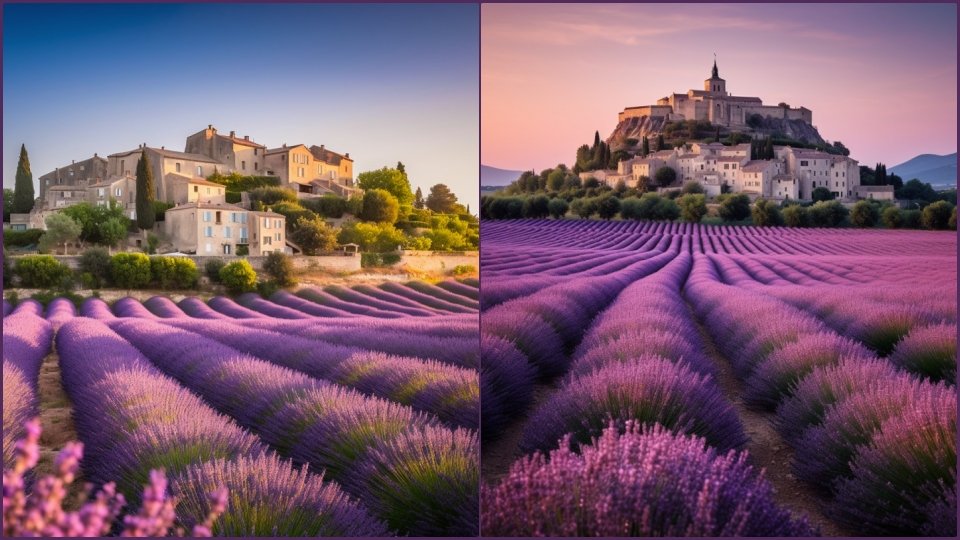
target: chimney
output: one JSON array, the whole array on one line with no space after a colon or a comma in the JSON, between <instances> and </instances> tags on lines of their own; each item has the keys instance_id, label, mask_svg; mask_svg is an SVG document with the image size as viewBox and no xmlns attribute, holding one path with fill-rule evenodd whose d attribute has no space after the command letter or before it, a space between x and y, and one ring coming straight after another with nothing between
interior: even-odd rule
<instances>
[{"instance_id":1,"label":"chimney","mask_svg":"<svg viewBox=\"0 0 960 540\"><path fill-rule=\"evenodd\" d=\"M230 136L231 138L235 138L235 131L230 131Z\"/></svg>"},{"instance_id":2,"label":"chimney","mask_svg":"<svg viewBox=\"0 0 960 540\"><path fill-rule=\"evenodd\" d=\"M161 146L161 150L165 150L165 146Z\"/></svg>"},{"instance_id":3,"label":"chimney","mask_svg":"<svg viewBox=\"0 0 960 540\"><path fill-rule=\"evenodd\" d=\"M98 157L98 155L95 151L94 157Z\"/></svg>"},{"instance_id":4,"label":"chimney","mask_svg":"<svg viewBox=\"0 0 960 540\"><path fill-rule=\"evenodd\" d=\"M71 160L71 163L74 164L75 164L75 160Z\"/></svg>"},{"instance_id":5,"label":"chimney","mask_svg":"<svg viewBox=\"0 0 960 540\"><path fill-rule=\"evenodd\" d=\"M350 154L349 153L345 153L345 157L348 158L350 157Z\"/></svg>"},{"instance_id":6,"label":"chimney","mask_svg":"<svg viewBox=\"0 0 960 540\"><path fill-rule=\"evenodd\" d=\"M244 139L248 141L250 140L249 135L245 135L244 138Z\"/></svg>"},{"instance_id":7,"label":"chimney","mask_svg":"<svg viewBox=\"0 0 960 540\"><path fill-rule=\"evenodd\" d=\"M212 124L208 124L208 128L206 129L211 129L212 131L213 127Z\"/></svg>"},{"instance_id":8,"label":"chimney","mask_svg":"<svg viewBox=\"0 0 960 540\"><path fill-rule=\"evenodd\" d=\"M287 146L286 142L285 144L284 142L282 145L283 148L286 148Z\"/></svg>"},{"instance_id":9,"label":"chimney","mask_svg":"<svg viewBox=\"0 0 960 540\"><path fill-rule=\"evenodd\" d=\"M325 146L324 144L321 144L320 147L321 150L324 150Z\"/></svg>"}]
</instances>

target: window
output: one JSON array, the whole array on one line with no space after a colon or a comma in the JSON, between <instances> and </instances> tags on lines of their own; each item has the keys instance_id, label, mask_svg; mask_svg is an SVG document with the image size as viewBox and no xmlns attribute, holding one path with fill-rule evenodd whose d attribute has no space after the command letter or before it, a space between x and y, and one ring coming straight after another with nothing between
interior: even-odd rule
<instances>
[{"instance_id":1,"label":"window","mask_svg":"<svg viewBox=\"0 0 960 540\"><path fill-rule=\"evenodd\" d=\"M258 148L255 147L254 150L254 155L257 156L258 154Z\"/></svg>"},{"instance_id":2,"label":"window","mask_svg":"<svg viewBox=\"0 0 960 540\"><path fill-rule=\"evenodd\" d=\"M203 170L202 166L197 166L197 175L199 176L203 176Z\"/></svg>"},{"instance_id":3,"label":"window","mask_svg":"<svg viewBox=\"0 0 960 540\"><path fill-rule=\"evenodd\" d=\"M241 168L242 170L246 170L246 164L245 160L243 161L241 161Z\"/></svg>"},{"instance_id":4,"label":"window","mask_svg":"<svg viewBox=\"0 0 960 540\"><path fill-rule=\"evenodd\" d=\"M231 245L229 244L224 244L223 247L223 253L226 255L230 255L231 253Z\"/></svg>"},{"instance_id":5,"label":"window","mask_svg":"<svg viewBox=\"0 0 960 540\"><path fill-rule=\"evenodd\" d=\"M79 169L82 173L85 169L85 166L83 165L81 165Z\"/></svg>"},{"instance_id":6,"label":"window","mask_svg":"<svg viewBox=\"0 0 960 540\"><path fill-rule=\"evenodd\" d=\"M198 193L199 189L200 188L196 185L193 186L193 191L196 193Z\"/></svg>"},{"instance_id":7,"label":"window","mask_svg":"<svg viewBox=\"0 0 960 540\"><path fill-rule=\"evenodd\" d=\"M178 161L178 163L175 163L175 171L178 173L182 172L181 171L181 165Z\"/></svg>"},{"instance_id":8,"label":"window","mask_svg":"<svg viewBox=\"0 0 960 540\"><path fill-rule=\"evenodd\" d=\"M248 228L246 227L241 227L240 232L240 243L247 243L248 241Z\"/></svg>"},{"instance_id":9,"label":"window","mask_svg":"<svg viewBox=\"0 0 960 540\"><path fill-rule=\"evenodd\" d=\"M105 188L98 188L97 193L99 197L104 197L105 195Z\"/></svg>"},{"instance_id":10,"label":"window","mask_svg":"<svg viewBox=\"0 0 960 540\"><path fill-rule=\"evenodd\" d=\"M254 162L254 169L255 171L258 170L258 163L256 162Z\"/></svg>"},{"instance_id":11,"label":"window","mask_svg":"<svg viewBox=\"0 0 960 540\"><path fill-rule=\"evenodd\" d=\"M808 166L808 161L804 160L800 161L800 166Z\"/></svg>"},{"instance_id":12,"label":"window","mask_svg":"<svg viewBox=\"0 0 960 540\"><path fill-rule=\"evenodd\" d=\"M265 218L263 220L263 227L266 228L270 228L269 219Z\"/></svg>"},{"instance_id":13,"label":"window","mask_svg":"<svg viewBox=\"0 0 960 540\"><path fill-rule=\"evenodd\" d=\"M280 227L281 229L281 220L277 219L274 222L274 227L279 229Z\"/></svg>"},{"instance_id":14,"label":"window","mask_svg":"<svg viewBox=\"0 0 960 540\"><path fill-rule=\"evenodd\" d=\"M212 213L209 211L204 211L203 216L203 221L206 222L210 222L212 218Z\"/></svg>"},{"instance_id":15,"label":"window","mask_svg":"<svg viewBox=\"0 0 960 540\"><path fill-rule=\"evenodd\" d=\"M266 245L272 245L272 239L270 236L266 236L263 238L265 246Z\"/></svg>"},{"instance_id":16,"label":"window","mask_svg":"<svg viewBox=\"0 0 960 540\"><path fill-rule=\"evenodd\" d=\"M245 213L241 213L240 216L240 223L245 224L247 223L247 214Z\"/></svg>"},{"instance_id":17,"label":"window","mask_svg":"<svg viewBox=\"0 0 960 540\"><path fill-rule=\"evenodd\" d=\"M27 229L27 225L25 224L14 224L10 226L12 230L22 231Z\"/></svg>"},{"instance_id":18,"label":"window","mask_svg":"<svg viewBox=\"0 0 960 540\"><path fill-rule=\"evenodd\" d=\"M279 242L281 239L281 235L279 232L275 234L275 240Z\"/></svg>"},{"instance_id":19,"label":"window","mask_svg":"<svg viewBox=\"0 0 960 540\"><path fill-rule=\"evenodd\" d=\"M211 189L212 188L208 187L206 189L206 194L211 194Z\"/></svg>"},{"instance_id":20,"label":"window","mask_svg":"<svg viewBox=\"0 0 960 540\"><path fill-rule=\"evenodd\" d=\"M227 238L232 238L232 228L228 226L224 228L224 237Z\"/></svg>"},{"instance_id":21,"label":"window","mask_svg":"<svg viewBox=\"0 0 960 540\"><path fill-rule=\"evenodd\" d=\"M299 167L298 170L298 177L304 177L304 169L303 167Z\"/></svg>"},{"instance_id":22,"label":"window","mask_svg":"<svg viewBox=\"0 0 960 540\"><path fill-rule=\"evenodd\" d=\"M208 254L209 253L212 251L212 247L210 243L208 241L205 246L205 250Z\"/></svg>"},{"instance_id":23,"label":"window","mask_svg":"<svg viewBox=\"0 0 960 540\"><path fill-rule=\"evenodd\" d=\"M122 196L122 188L117 187L115 191L115 196L119 197Z\"/></svg>"},{"instance_id":24,"label":"window","mask_svg":"<svg viewBox=\"0 0 960 540\"><path fill-rule=\"evenodd\" d=\"M216 211L216 223L219 224L221 223L221 213L220 211Z\"/></svg>"},{"instance_id":25,"label":"window","mask_svg":"<svg viewBox=\"0 0 960 540\"><path fill-rule=\"evenodd\" d=\"M213 228L212 226L209 226L205 227L205 236L208 237L212 237L213 235Z\"/></svg>"},{"instance_id":26,"label":"window","mask_svg":"<svg viewBox=\"0 0 960 540\"><path fill-rule=\"evenodd\" d=\"M318 175L322 175L322 165L318 165L317 168L317 173Z\"/></svg>"}]
</instances>

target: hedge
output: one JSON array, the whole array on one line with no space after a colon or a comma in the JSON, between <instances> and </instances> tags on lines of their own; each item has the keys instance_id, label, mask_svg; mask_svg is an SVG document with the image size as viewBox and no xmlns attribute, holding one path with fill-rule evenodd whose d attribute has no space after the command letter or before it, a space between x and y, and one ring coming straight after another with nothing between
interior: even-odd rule
<instances>
[{"instance_id":1,"label":"hedge","mask_svg":"<svg viewBox=\"0 0 960 540\"><path fill-rule=\"evenodd\" d=\"M152 277L150 257L142 253L120 253L113 256L111 263L111 277L113 282L117 287L130 289L147 287L151 282Z\"/></svg>"},{"instance_id":2,"label":"hedge","mask_svg":"<svg viewBox=\"0 0 960 540\"><path fill-rule=\"evenodd\" d=\"M163 289L185 289L194 287L199 277L199 272L195 263L192 259L183 257L155 257L150 260L152 280Z\"/></svg>"},{"instance_id":3,"label":"hedge","mask_svg":"<svg viewBox=\"0 0 960 540\"><path fill-rule=\"evenodd\" d=\"M72 276L72 270L51 255L34 255L18 258L14 266L14 274L18 276L23 287L35 288L57 287L62 285L64 281Z\"/></svg>"}]
</instances>

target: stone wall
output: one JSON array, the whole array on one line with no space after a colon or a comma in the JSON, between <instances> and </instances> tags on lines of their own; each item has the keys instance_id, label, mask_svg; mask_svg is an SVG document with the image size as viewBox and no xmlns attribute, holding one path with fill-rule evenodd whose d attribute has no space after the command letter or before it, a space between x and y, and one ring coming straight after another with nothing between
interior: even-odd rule
<instances>
[{"instance_id":1,"label":"stone wall","mask_svg":"<svg viewBox=\"0 0 960 540\"><path fill-rule=\"evenodd\" d=\"M309 269L320 269L335 272L355 272L361 270L361 256L330 255L332 256L296 256L291 258L294 268L298 270ZM261 271L266 257L211 256L184 256L195 261L202 274L206 261L213 259L220 259L227 263L244 258L248 260L253 268L257 271ZM66 256L53 254L55 258L75 270L79 268L79 256L70 255Z\"/></svg>"},{"instance_id":2,"label":"stone wall","mask_svg":"<svg viewBox=\"0 0 960 540\"><path fill-rule=\"evenodd\" d=\"M415 251L409 250L402 253L400 262L396 266L405 267L410 270L424 272L447 272L460 265L469 265L479 270L479 252L456 252L446 253L427 251Z\"/></svg>"}]
</instances>

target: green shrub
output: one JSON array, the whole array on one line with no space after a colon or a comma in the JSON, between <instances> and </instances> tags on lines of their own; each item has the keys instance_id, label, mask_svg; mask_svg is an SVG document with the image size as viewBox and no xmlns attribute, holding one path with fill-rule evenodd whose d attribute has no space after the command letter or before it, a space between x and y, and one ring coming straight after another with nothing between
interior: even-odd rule
<instances>
[{"instance_id":1,"label":"green shrub","mask_svg":"<svg viewBox=\"0 0 960 540\"><path fill-rule=\"evenodd\" d=\"M750 200L748 196L743 194L736 194L727 198L720 204L719 215L724 221L742 221L751 216Z\"/></svg>"},{"instance_id":2,"label":"green shrub","mask_svg":"<svg viewBox=\"0 0 960 540\"><path fill-rule=\"evenodd\" d=\"M199 277L199 272L195 263L192 259L185 257L156 257L151 257L151 272L153 281L163 289L187 289L195 286Z\"/></svg>"},{"instance_id":3,"label":"green shrub","mask_svg":"<svg viewBox=\"0 0 960 540\"><path fill-rule=\"evenodd\" d=\"M223 260L216 258L206 260L204 267L205 273L212 282L216 283L220 283L220 271L226 264Z\"/></svg>"},{"instance_id":4,"label":"green shrub","mask_svg":"<svg viewBox=\"0 0 960 540\"><path fill-rule=\"evenodd\" d=\"M160 222L165 220L165 212L169 209L174 207L174 204L162 201L158 201L154 200L153 204L155 216L155 221Z\"/></svg>"},{"instance_id":5,"label":"green shrub","mask_svg":"<svg viewBox=\"0 0 960 540\"><path fill-rule=\"evenodd\" d=\"M272 280L268 281L261 281L256 284L256 289L258 294L264 298L268 298L278 291L282 287L275 281Z\"/></svg>"},{"instance_id":6,"label":"green shrub","mask_svg":"<svg viewBox=\"0 0 960 540\"><path fill-rule=\"evenodd\" d=\"M33 255L18 258L14 266L14 274L20 278L21 287L36 288L61 287L73 274L70 268L50 255Z\"/></svg>"},{"instance_id":7,"label":"green shrub","mask_svg":"<svg viewBox=\"0 0 960 540\"><path fill-rule=\"evenodd\" d=\"M891 229L896 229L903 226L904 220L903 214L899 208L895 206L889 206L881 211L881 219L884 226Z\"/></svg>"},{"instance_id":8,"label":"green shrub","mask_svg":"<svg viewBox=\"0 0 960 540\"><path fill-rule=\"evenodd\" d=\"M943 201L936 201L923 208L921 216L921 222L924 228L935 230L944 230L948 228L953 207L949 202Z\"/></svg>"},{"instance_id":9,"label":"green shrub","mask_svg":"<svg viewBox=\"0 0 960 540\"><path fill-rule=\"evenodd\" d=\"M285 201L281 201L271 206L270 210L286 217L286 226L288 230L295 229L297 221L301 218L311 220L317 217L313 211L305 208L299 204Z\"/></svg>"},{"instance_id":10,"label":"green shrub","mask_svg":"<svg viewBox=\"0 0 960 540\"><path fill-rule=\"evenodd\" d=\"M548 209L550 216L556 219L559 219L565 216L569 209L568 203L563 198L552 198L548 204Z\"/></svg>"},{"instance_id":11,"label":"green shrub","mask_svg":"<svg viewBox=\"0 0 960 540\"><path fill-rule=\"evenodd\" d=\"M874 204L866 200L862 200L855 203L850 213L850 222L857 227L866 228L871 228L876 226L880 219L880 213L878 207Z\"/></svg>"},{"instance_id":12,"label":"green shrub","mask_svg":"<svg viewBox=\"0 0 960 540\"><path fill-rule=\"evenodd\" d=\"M236 246L236 255L239 256L245 256L249 255L249 246L245 244L241 244Z\"/></svg>"},{"instance_id":13,"label":"green shrub","mask_svg":"<svg viewBox=\"0 0 960 540\"><path fill-rule=\"evenodd\" d=\"M842 225L849 215L849 211L838 201L833 200L829 201L821 201L814 204L808 209L808 213L810 224L815 227L838 227Z\"/></svg>"},{"instance_id":14,"label":"green shrub","mask_svg":"<svg viewBox=\"0 0 960 540\"><path fill-rule=\"evenodd\" d=\"M303 206L324 217L331 218L341 218L347 210L348 202L345 198L330 194L317 198L304 199L300 202Z\"/></svg>"},{"instance_id":15,"label":"green shrub","mask_svg":"<svg viewBox=\"0 0 960 540\"><path fill-rule=\"evenodd\" d=\"M361 253L361 267L382 267L391 266L400 262L401 258L400 254L394 253Z\"/></svg>"},{"instance_id":16,"label":"green shrub","mask_svg":"<svg viewBox=\"0 0 960 540\"><path fill-rule=\"evenodd\" d=\"M608 220L613 218L620 212L620 201L617 197L610 195L597 197L597 211L598 215L601 219Z\"/></svg>"},{"instance_id":17,"label":"green shrub","mask_svg":"<svg viewBox=\"0 0 960 540\"><path fill-rule=\"evenodd\" d=\"M294 203L298 203L298 197L296 192L292 189L274 186L268 186L266 187L259 187L249 191L249 196L252 201L258 202L264 205L272 205L282 201Z\"/></svg>"},{"instance_id":18,"label":"green shrub","mask_svg":"<svg viewBox=\"0 0 960 540\"><path fill-rule=\"evenodd\" d=\"M54 300L58 298L64 298L72 302L79 311L85 299L84 297L67 289L61 289L40 291L31 295L30 298L39 302L47 306Z\"/></svg>"},{"instance_id":19,"label":"green shrub","mask_svg":"<svg viewBox=\"0 0 960 540\"><path fill-rule=\"evenodd\" d=\"M791 205L784 208L781 213L785 225L789 227L807 227L809 224L809 218L807 208L800 205Z\"/></svg>"},{"instance_id":20,"label":"green shrub","mask_svg":"<svg viewBox=\"0 0 960 540\"><path fill-rule=\"evenodd\" d=\"M90 288L98 288L106 285L109 283L111 272L111 257L107 249L100 247L92 247L84 251L79 258L79 269L83 273L81 282L87 285L85 275L89 275Z\"/></svg>"},{"instance_id":21,"label":"green shrub","mask_svg":"<svg viewBox=\"0 0 960 540\"><path fill-rule=\"evenodd\" d=\"M111 263L111 269L110 273L112 282L118 287L130 289L148 287L151 281L151 266L150 257L142 253L120 253L113 256Z\"/></svg>"},{"instance_id":22,"label":"green shrub","mask_svg":"<svg viewBox=\"0 0 960 540\"><path fill-rule=\"evenodd\" d=\"M231 293L239 293L250 292L256 289L257 277L256 273L250 264L245 258L225 265L219 272L220 281Z\"/></svg>"},{"instance_id":23,"label":"green shrub","mask_svg":"<svg viewBox=\"0 0 960 540\"><path fill-rule=\"evenodd\" d=\"M150 233L147 238L147 242L146 246L143 250L148 254L154 254L159 244L159 239L155 234Z\"/></svg>"},{"instance_id":24,"label":"green shrub","mask_svg":"<svg viewBox=\"0 0 960 540\"><path fill-rule=\"evenodd\" d=\"M699 223L703 217L707 212L705 201L705 195L699 193L691 192L679 197L677 201L680 211L680 216L684 221L694 223Z\"/></svg>"},{"instance_id":25,"label":"green shrub","mask_svg":"<svg viewBox=\"0 0 960 540\"><path fill-rule=\"evenodd\" d=\"M242 196L241 192L229 191L225 191L225 202L232 204L239 204L242 200Z\"/></svg>"},{"instance_id":26,"label":"green shrub","mask_svg":"<svg viewBox=\"0 0 960 540\"><path fill-rule=\"evenodd\" d=\"M922 223L921 216L921 211L917 209L910 209L902 211L903 221L903 227L910 229L919 229Z\"/></svg>"},{"instance_id":27,"label":"green shrub","mask_svg":"<svg viewBox=\"0 0 960 540\"><path fill-rule=\"evenodd\" d=\"M472 265L457 265L452 269L451 274L454 276L458 276L467 274L471 274L476 272L476 268Z\"/></svg>"},{"instance_id":28,"label":"green shrub","mask_svg":"<svg viewBox=\"0 0 960 540\"><path fill-rule=\"evenodd\" d=\"M291 286L297 283L294 277L294 268L290 257L283 252L275 251L268 254L263 264L263 270L268 275L281 287Z\"/></svg>"},{"instance_id":29,"label":"green shrub","mask_svg":"<svg viewBox=\"0 0 960 540\"><path fill-rule=\"evenodd\" d=\"M4 240L4 247L23 247L34 246L38 244L41 236L43 235L44 231L40 229L12 230L3 230Z\"/></svg>"},{"instance_id":30,"label":"green shrub","mask_svg":"<svg viewBox=\"0 0 960 540\"><path fill-rule=\"evenodd\" d=\"M752 220L754 225L759 227L784 225L783 218L777 206L774 202L763 199L758 199L755 203L751 211Z\"/></svg>"}]
</instances>

